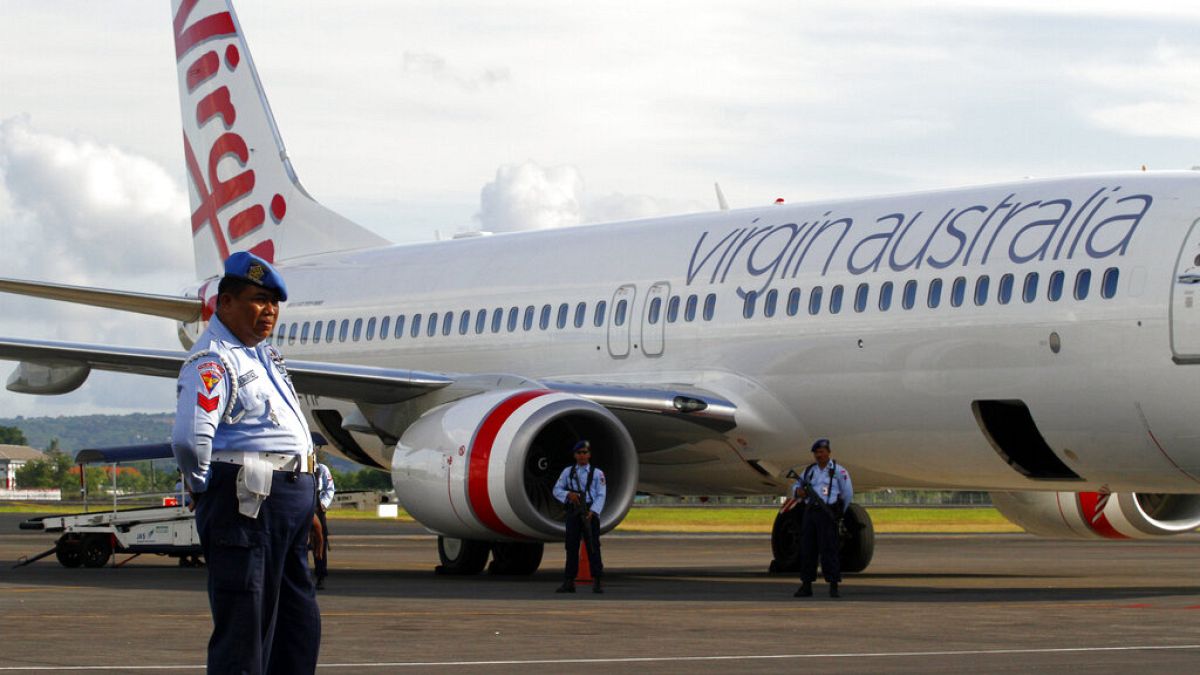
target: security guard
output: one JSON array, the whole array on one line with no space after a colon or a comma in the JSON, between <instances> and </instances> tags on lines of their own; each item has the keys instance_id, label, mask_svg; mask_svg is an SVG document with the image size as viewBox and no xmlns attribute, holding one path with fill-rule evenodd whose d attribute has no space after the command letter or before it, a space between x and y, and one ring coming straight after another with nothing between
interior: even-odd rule
<instances>
[{"instance_id":1,"label":"security guard","mask_svg":"<svg viewBox=\"0 0 1200 675\"><path fill-rule=\"evenodd\" d=\"M829 597L839 598L840 573L838 523L852 500L853 488L848 472L830 458L831 451L829 439L822 438L813 443L811 451L816 461L801 473L794 486L794 495L805 502L805 511L801 534L801 587L794 593L795 597L812 597L812 584L816 578L817 554L819 548L823 577L830 584Z\"/></svg>"},{"instance_id":2,"label":"security guard","mask_svg":"<svg viewBox=\"0 0 1200 675\"><path fill-rule=\"evenodd\" d=\"M213 630L208 647L209 673L314 673L320 642L320 615L308 570L306 549L316 501L312 438L280 354L265 341L273 333L281 302L288 297L284 281L267 261L243 251L228 257L219 287L216 313L180 370L176 419L172 438L174 454L196 506L196 522L207 567Z\"/></svg>"},{"instance_id":3,"label":"security guard","mask_svg":"<svg viewBox=\"0 0 1200 675\"><path fill-rule=\"evenodd\" d=\"M329 531L327 527L326 512L332 502L335 492L335 484L329 467L323 463L317 463L316 468L316 476L318 493L317 516L321 533L319 549L314 549L316 584L316 590L324 590L324 580L328 575Z\"/></svg>"},{"instance_id":4,"label":"security guard","mask_svg":"<svg viewBox=\"0 0 1200 675\"><path fill-rule=\"evenodd\" d=\"M589 441L581 440L574 445L573 451L576 464L565 468L560 475L553 490L554 497L566 505L566 552L565 581L555 592L562 593L575 593L574 581L578 571L580 542L582 538L586 547L591 574L593 578L592 593L603 593L601 582L603 567L601 556L599 525L606 498L606 481L603 471L590 465L591 450Z\"/></svg>"}]
</instances>

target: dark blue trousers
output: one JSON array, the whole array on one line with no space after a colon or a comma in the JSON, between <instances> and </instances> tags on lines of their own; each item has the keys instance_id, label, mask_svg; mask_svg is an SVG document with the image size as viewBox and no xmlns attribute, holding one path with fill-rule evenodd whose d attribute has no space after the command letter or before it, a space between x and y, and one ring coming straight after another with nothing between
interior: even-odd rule
<instances>
[{"instance_id":1,"label":"dark blue trousers","mask_svg":"<svg viewBox=\"0 0 1200 675\"><path fill-rule=\"evenodd\" d=\"M841 582L837 525L826 510L816 506L808 506L804 515L804 520L801 531L801 581L810 583L816 580L817 558L819 549L823 577L828 582ZM840 508L835 505L832 509Z\"/></svg>"},{"instance_id":2,"label":"dark blue trousers","mask_svg":"<svg viewBox=\"0 0 1200 675\"><path fill-rule=\"evenodd\" d=\"M236 492L237 465L213 462L208 490L197 499L196 522L207 566L209 596L214 626L208 649L208 673L313 673L316 669L321 629L320 616L314 587L308 573L307 544L316 501L314 475L274 471L270 496L263 503L257 518L248 518L239 513Z\"/></svg>"},{"instance_id":3,"label":"dark blue trousers","mask_svg":"<svg viewBox=\"0 0 1200 675\"><path fill-rule=\"evenodd\" d=\"M578 573L579 559L579 550L581 539L585 542L591 574L593 578L601 578L603 571L603 566L600 550L599 517L594 515L587 527L588 536L584 537L583 514L568 513L565 523L565 535L566 556L565 579L574 580Z\"/></svg>"}]
</instances>

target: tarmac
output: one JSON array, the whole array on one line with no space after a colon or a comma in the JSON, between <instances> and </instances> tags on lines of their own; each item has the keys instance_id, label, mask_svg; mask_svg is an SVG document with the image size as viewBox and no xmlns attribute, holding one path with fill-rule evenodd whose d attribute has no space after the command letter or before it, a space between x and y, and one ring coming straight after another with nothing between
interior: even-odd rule
<instances>
[{"instance_id":1,"label":"tarmac","mask_svg":"<svg viewBox=\"0 0 1200 675\"><path fill-rule=\"evenodd\" d=\"M603 539L607 593L555 595L564 558L561 545L548 545L540 572L529 577L451 577L435 575L436 539L418 527L389 521L332 520L331 574L319 598L323 619L320 672L540 673L849 672L1009 672L1077 670L1090 672L1194 672L1200 660L1200 534L1150 542L1071 542L1040 540L1026 535L878 535L874 561L866 572L846 577L841 600L830 599L819 581L813 599L793 599L797 579L766 573L771 550L767 535L608 535ZM202 672L210 622L203 569L182 569L169 557L141 556L120 567L66 569L51 556L26 567L10 568L20 556L39 553L53 545L53 535L17 530L25 516L0 514L0 672Z\"/></svg>"}]
</instances>

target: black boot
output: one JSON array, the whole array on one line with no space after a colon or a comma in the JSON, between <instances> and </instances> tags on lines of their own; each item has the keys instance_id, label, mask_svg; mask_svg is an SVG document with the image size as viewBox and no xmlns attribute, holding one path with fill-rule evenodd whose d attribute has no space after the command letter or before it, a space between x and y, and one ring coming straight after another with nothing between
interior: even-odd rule
<instances>
[{"instance_id":1,"label":"black boot","mask_svg":"<svg viewBox=\"0 0 1200 675\"><path fill-rule=\"evenodd\" d=\"M804 581L800 587L793 595L795 597L810 597L813 595L812 586L812 582Z\"/></svg>"},{"instance_id":2,"label":"black boot","mask_svg":"<svg viewBox=\"0 0 1200 675\"><path fill-rule=\"evenodd\" d=\"M840 598L839 586L838 582L830 582L829 594L831 598Z\"/></svg>"},{"instance_id":3,"label":"black boot","mask_svg":"<svg viewBox=\"0 0 1200 675\"><path fill-rule=\"evenodd\" d=\"M565 580L561 586L556 589L555 593L576 593L575 585L573 580Z\"/></svg>"},{"instance_id":4,"label":"black boot","mask_svg":"<svg viewBox=\"0 0 1200 675\"><path fill-rule=\"evenodd\" d=\"M596 594L600 594L604 593L602 586L600 577L597 577L593 579L592 592Z\"/></svg>"}]
</instances>

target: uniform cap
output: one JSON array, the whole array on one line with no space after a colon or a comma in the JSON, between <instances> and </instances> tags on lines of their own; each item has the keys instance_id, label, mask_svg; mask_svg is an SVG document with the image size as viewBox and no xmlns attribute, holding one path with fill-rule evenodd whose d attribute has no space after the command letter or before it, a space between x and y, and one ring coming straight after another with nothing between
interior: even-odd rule
<instances>
[{"instance_id":1,"label":"uniform cap","mask_svg":"<svg viewBox=\"0 0 1200 675\"><path fill-rule=\"evenodd\" d=\"M579 440L573 447L573 452L578 452L578 451L586 449L590 451L590 442L586 440Z\"/></svg>"},{"instance_id":2,"label":"uniform cap","mask_svg":"<svg viewBox=\"0 0 1200 675\"><path fill-rule=\"evenodd\" d=\"M811 451L814 452L821 448L830 449L830 441L825 438L821 438L812 443Z\"/></svg>"},{"instance_id":3,"label":"uniform cap","mask_svg":"<svg viewBox=\"0 0 1200 675\"><path fill-rule=\"evenodd\" d=\"M232 254L225 262L225 276L241 279L252 284L276 292L279 296L280 301L287 301L286 285L278 271L267 261L251 253L242 251Z\"/></svg>"}]
</instances>

